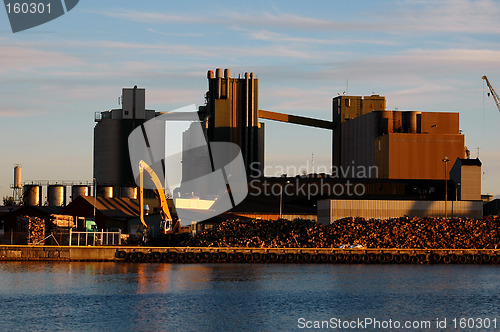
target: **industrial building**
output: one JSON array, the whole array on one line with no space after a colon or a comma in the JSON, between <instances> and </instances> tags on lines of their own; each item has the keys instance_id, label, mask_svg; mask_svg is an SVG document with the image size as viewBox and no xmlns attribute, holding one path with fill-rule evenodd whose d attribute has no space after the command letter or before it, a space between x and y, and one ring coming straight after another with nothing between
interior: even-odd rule
<instances>
[{"instance_id":1,"label":"industrial building","mask_svg":"<svg viewBox=\"0 0 500 332\"><path fill-rule=\"evenodd\" d=\"M281 178L259 178L244 202L229 212L240 215L278 214L279 210L294 206L292 213L309 215L319 207L318 201L323 199L374 200L440 201L455 200L480 201L480 161L470 161L459 126L459 113L386 110L386 97L375 95L362 97L341 95L332 99L332 121L316 119L268 111L259 108L259 81L252 72L232 77L230 69L219 69L207 72L208 90L205 95L206 104L199 107L199 115L207 140L211 142L229 142L237 144L241 149L248 178L254 180L264 167L265 136L263 120L272 120L330 130L332 134L332 170L350 167L364 167L371 171L362 173L351 173L345 178L331 175ZM122 108L97 113L94 134L94 176L97 182L99 196L133 198L137 195L127 147L127 138L132 130L162 113L145 108L145 90L135 87L123 89ZM294 188L312 184L325 188L346 184L348 179L366 189L361 197L353 197L346 194L333 195L331 191L319 192L312 195L274 193L271 197L260 197L253 195L259 186L292 183ZM182 161L192 164L196 162L196 154L185 153ZM188 144L193 134L189 129L183 135L183 144Z\"/></svg>"},{"instance_id":2,"label":"industrial building","mask_svg":"<svg viewBox=\"0 0 500 332\"><path fill-rule=\"evenodd\" d=\"M132 88L124 88L120 99L122 108L105 111L96 113L95 118L96 125L94 129L94 177L97 183L98 196L111 197L137 198L137 190L130 163L128 144L128 137L133 130L148 120L160 114L160 113L145 108L145 89L136 87Z\"/></svg>"},{"instance_id":3,"label":"industrial building","mask_svg":"<svg viewBox=\"0 0 500 332\"><path fill-rule=\"evenodd\" d=\"M481 168L482 164L479 159L462 159L458 158L454 164L449 174L451 179L455 186L457 200L473 201L477 201L481 200Z\"/></svg>"},{"instance_id":4,"label":"industrial building","mask_svg":"<svg viewBox=\"0 0 500 332\"><path fill-rule=\"evenodd\" d=\"M258 80L253 73L245 73L244 77L232 78L230 69L225 69L222 77L222 69L218 68L215 73L209 69L207 76L209 89L206 94L206 105L200 107L200 117L206 121L206 132L208 141L215 142L231 142L239 145L244 159L247 174L252 176L252 169L259 170L261 175L264 165L264 124L259 122L258 93ZM259 167L249 167L253 164Z\"/></svg>"},{"instance_id":5,"label":"industrial building","mask_svg":"<svg viewBox=\"0 0 500 332\"><path fill-rule=\"evenodd\" d=\"M344 168L353 165L368 167L375 165L378 171L378 178L391 179L443 179L445 175L442 159L446 156L452 161L465 158L466 150L464 143L464 135L459 132L459 113L400 111L385 110L385 97L375 95L366 97L352 96L339 96L333 99L333 114L334 124L332 148L332 166ZM448 179L450 174L445 174Z\"/></svg>"},{"instance_id":6,"label":"industrial building","mask_svg":"<svg viewBox=\"0 0 500 332\"><path fill-rule=\"evenodd\" d=\"M393 218L405 215L439 217L450 216L481 217L483 208L481 197L481 162L477 159L470 159L470 154L464 144L465 139L459 128L459 113L387 110L385 97L377 95L365 96L337 96L332 99L332 121L309 118L259 109L259 81L252 72L232 77L230 69L218 69L207 72L208 90L205 95L206 104L199 107L198 116L203 130L185 130L181 138L185 148L202 135L210 142L231 142L240 147L249 184L247 199L217 219L234 218L305 218L328 224L345 217ZM25 210L10 211L5 217L5 229L12 233L25 231L18 217L26 211L46 220L54 211L68 215L94 218L100 229L117 229L132 233L140 226L138 192L130 161L128 141L130 132L164 113L146 108L146 90L136 87L123 89L120 100L121 108L96 113L94 133L94 181L40 181L22 182L20 164L14 167L13 199L23 203ZM332 172L328 174L309 174L301 176L261 177L265 164L265 119L332 131ZM185 168L184 165L197 165L197 158L202 158L194 148L182 151L183 180L193 178L206 171L202 166ZM153 214L146 218L158 233L160 221L157 204L151 192L145 196ZM343 172L352 166L365 168L366 172ZM498 211L498 201L490 204L489 214ZM363 188L356 194L349 193L348 188ZM173 202L169 200L169 209L174 210ZM191 192L190 187L177 189ZM67 205L69 191L72 202ZM276 189L266 193L267 187Z\"/></svg>"}]
</instances>

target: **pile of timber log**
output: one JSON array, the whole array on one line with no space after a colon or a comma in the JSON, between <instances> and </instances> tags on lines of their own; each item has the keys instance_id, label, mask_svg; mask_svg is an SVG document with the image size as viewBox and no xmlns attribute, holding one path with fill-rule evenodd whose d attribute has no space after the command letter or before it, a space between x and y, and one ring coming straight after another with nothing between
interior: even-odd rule
<instances>
[{"instance_id":1,"label":"pile of timber log","mask_svg":"<svg viewBox=\"0 0 500 332\"><path fill-rule=\"evenodd\" d=\"M52 224L52 228L65 228L63 229L75 228L74 217L72 216L66 215L52 214L51 213L50 218Z\"/></svg>"},{"instance_id":2,"label":"pile of timber log","mask_svg":"<svg viewBox=\"0 0 500 332\"><path fill-rule=\"evenodd\" d=\"M28 236L27 240L28 244L42 244L45 237L45 220L41 218L30 216L24 216L19 219L23 219L27 223L28 229Z\"/></svg>"},{"instance_id":3,"label":"pile of timber log","mask_svg":"<svg viewBox=\"0 0 500 332\"><path fill-rule=\"evenodd\" d=\"M326 226L307 220L252 220L248 221L230 220L220 223L212 229L199 233L189 242L187 246L210 247L236 247L305 248L336 248L346 244L359 244L366 248L436 249L493 249L500 248L500 217L495 216L477 219L459 218L434 218L404 217L385 220L357 218L345 218Z\"/></svg>"}]
</instances>

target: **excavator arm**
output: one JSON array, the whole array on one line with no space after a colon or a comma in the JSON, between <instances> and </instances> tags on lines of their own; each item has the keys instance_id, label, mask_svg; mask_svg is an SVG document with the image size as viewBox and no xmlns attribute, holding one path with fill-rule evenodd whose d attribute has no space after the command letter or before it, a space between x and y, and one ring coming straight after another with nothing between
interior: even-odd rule
<instances>
[{"instance_id":1,"label":"excavator arm","mask_svg":"<svg viewBox=\"0 0 500 332\"><path fill-rule=\"evenodd\" d=\"M179 226L179 221L177 220L173 222L172 216L168 206L166 196L161 182L157 175L151 167L145 162L142 159L139 163L140 185L140 220L144 228L147 229L149 228L144 219L144 171L148 173L152 181L155 186L159 201L160 207L160 213L162 217L162 221L161 232L166 233L172 231L174 232L178 230Z\"/></svg>"},{"instance_id":2,"label":"excavator arm","mask_svg":"<svg viewBox=\"0 0 500 332\"><path fill-rule=\"evenodd\" d=\"M500 112L500 99L497 93L492 86L489 81L486 75L485 75L481 78L484 80L485 80L488 87L493 97L497 107Z\"/></svg>"}]
</instances>

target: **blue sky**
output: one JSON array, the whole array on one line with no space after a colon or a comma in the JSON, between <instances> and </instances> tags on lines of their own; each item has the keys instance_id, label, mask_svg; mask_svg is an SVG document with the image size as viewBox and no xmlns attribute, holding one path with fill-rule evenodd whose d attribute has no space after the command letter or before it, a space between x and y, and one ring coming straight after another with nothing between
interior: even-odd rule
<instances>
[{"instance_id":1,"label":"blue sky","mask_svg":"<svg viewBox=\"0 0 500 332\"><path fill-rule=\"evenodd\" d=\"M104 1L84 0L64 16L41 26L15 34L11 32L5 10L0 10L0 134L2 138L0 166L0 195L10 195L14 164L23 164L23 180L92 180L93 113L117 107L122 87L145 87L147 108L166 111L190 104L201 105L207 88L206 73L208 69L231 68L233 74L254 72L260 81L259 108L331 120L331 98L348 89L350 95L369 95L374 92L386 96L388 109L460 112L460 124L473 157L479 156L483 163L483 193L500 194L500 151L498 147L500 115L492 99L486 96L481 76L486 74L494 86L500 89L500 1L483 0L423 1L216 1ZM331 134L327 131L266 121L266 159L268 166L310 165L313 153L315 166L329 166L331 162Z\"/></svg>"}]
</instances>

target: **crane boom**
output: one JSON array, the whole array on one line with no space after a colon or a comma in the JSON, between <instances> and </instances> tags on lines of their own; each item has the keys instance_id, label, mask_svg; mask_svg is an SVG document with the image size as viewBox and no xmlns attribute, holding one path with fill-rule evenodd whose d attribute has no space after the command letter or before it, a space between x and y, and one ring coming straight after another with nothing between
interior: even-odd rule
<instances>
[{"instance_id":1,"label":"crane boom","mask_svg":"<svg viewBox=\"0 0 500 332\"><path fill-rule=\"evenodd\" d=\"M148 227L144 219L144 215L143 206L144 202L143 198L144 194L144 182L143 175L145 170L149 175L156 188L156 192L157 192L160 203L160 211L162 215L162 218L165 223L165 225L160 228L164 228L163 231L167 231L167 227L171 229L175 231L178 227L178 221L174 224L172 221L172 217L170 212L164 190L161 182L157 175L151 167L145 162L142 159L139 163L140 183L140 220L144 228L147 229ZM169 227L166 225L171 225Z\"/></svg>"},{"instance_id":2,"label":"crane boom","mask_svg":"<svg viewBox=\"0 0 500 332\"><path fill-rule=\"evenodd\" d=\"M492 86L489 81L486 75L485 75L481 78L486 81L486 85L487 84L490 91L495 101L497 107L500 112L500 99L497 93Z\"/></svg>"}]
</instances>

